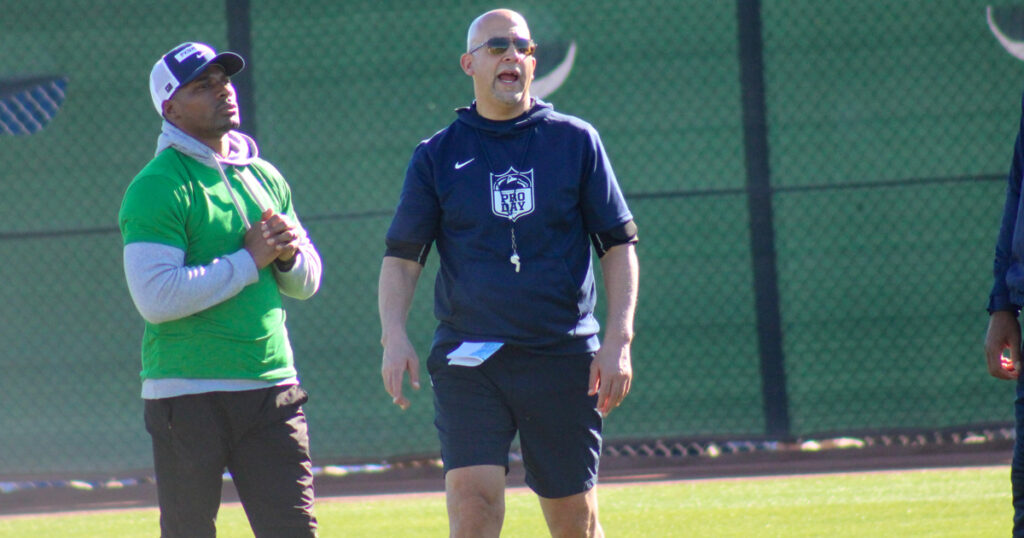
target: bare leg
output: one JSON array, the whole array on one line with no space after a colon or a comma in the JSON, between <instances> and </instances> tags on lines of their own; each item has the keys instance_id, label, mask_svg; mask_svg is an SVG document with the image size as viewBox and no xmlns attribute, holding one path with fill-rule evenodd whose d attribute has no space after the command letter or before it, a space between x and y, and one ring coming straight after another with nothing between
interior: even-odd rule
<instances>
[{"instance_id":1,"label":"bare leg","mask_svg":"<svg viewBox=\"0 0 1024 538\"><path fill-rule=\"evenodd\" d=\"M554 499L540 497L540 503L552 538L603 538L604 534L598 519L597 487L593 487L589 491L566 497Z\"/></svg>"},{"instance_id":2,"label":"bare leg","mask_svg":"<svg viewBox=\"0 0 1024 538\"><path fill-rule=\"evenodd\" d=\"M504 497L505 481L505 470L502 466L480 465L454 469L447 472L445 478L450 534L451 538L498 538L502 527L505 507Z\"/></svg>"}]
</instances>

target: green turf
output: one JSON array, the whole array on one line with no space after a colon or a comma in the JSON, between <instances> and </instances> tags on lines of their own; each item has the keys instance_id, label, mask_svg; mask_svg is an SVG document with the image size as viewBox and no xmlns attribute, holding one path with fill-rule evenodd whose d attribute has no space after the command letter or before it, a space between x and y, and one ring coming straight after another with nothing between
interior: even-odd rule
<instances>
[{"instance_id":1,"label":"green turf","mask_svg":"<svg viewBox=\"0 0 1024 538\"><path fill-rule=\"evenodd\" d=\"M1008 535L1011 516L1008 471L1005 467L971 469L937 470L659 483L626 486L606 485L601 488L601 519L608 537L626 538L705 536L720 537L859 537L868 536L929 537L983 537ZM447 531L443 497L435 495L367 500L320 500L317 507L323 538L402 536L408 538L445 536ZM149 537L157 534L156 510L125 511L0 519L0 537ZM536 498L528 492L515 491L508 494L504 538L547 536ZM252 536L241 509L234 504L221 511L218 535L224 538Z\"/></svg>"}]
</instances>

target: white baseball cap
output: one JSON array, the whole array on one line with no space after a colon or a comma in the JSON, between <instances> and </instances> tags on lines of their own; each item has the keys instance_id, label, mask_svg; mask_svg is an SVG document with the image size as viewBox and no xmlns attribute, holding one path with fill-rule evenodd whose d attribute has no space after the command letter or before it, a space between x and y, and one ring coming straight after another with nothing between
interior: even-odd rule
<instances>
[{"instance_id":1,"label":"white baseball cap","mask_svg":"<svg viewBox=\"0 0 1024 538\"><path fill-rule=\"evenodd\" d=\"M187 42L179 45L162 56L153 67L150 77L150 90L154 106L159 114L163 114L162 103L171 98L177 89L193 80L209 66L215 64L223 67L226 75L231 76L245 68L244 58L233 52L217 53L207 45L195 42Z\"/></svg>"}]
</instances>

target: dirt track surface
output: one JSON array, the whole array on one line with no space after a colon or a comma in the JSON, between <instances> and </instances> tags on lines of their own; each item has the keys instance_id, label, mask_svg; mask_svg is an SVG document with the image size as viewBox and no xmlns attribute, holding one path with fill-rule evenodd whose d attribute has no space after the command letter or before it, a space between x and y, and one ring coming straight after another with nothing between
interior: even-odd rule
<instances>
[{"instance_id":1,"label":"dirt track surface","mask_svg":"<svg viewBox=\"0 0 1024 538\"><path fill-rule=\"evenodd\" d=\"M716 457L609 456L601 459L600 484L608 484L699 479L930 468L999 465L1009 465L1013 442L998 441L971 446L949 446L925 448L878 447L807 452L800 451L768 453L726 454ZM151 480L139 484L117 488L103 488L87 491L64 487L48 487L0 494L0 517L7 515L150 507L156 505L156 489ZM316 476L316 493L319 498L411 493L443 492L443 477L440 469L432 465L406 465L378 473L355 473L344 476ZM523 470L521 464L513 464L508 479L509 487L523 486ZM237 501L237 496L230 482L225 482L224 502Z\"/></svg>"}]
</instances>

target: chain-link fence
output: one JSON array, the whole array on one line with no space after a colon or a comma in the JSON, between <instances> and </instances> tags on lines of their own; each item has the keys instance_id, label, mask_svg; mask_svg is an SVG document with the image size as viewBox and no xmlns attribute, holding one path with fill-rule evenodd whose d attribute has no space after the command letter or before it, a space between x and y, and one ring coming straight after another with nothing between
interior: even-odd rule
<instances>
[{"instance_id":1,"label":"chain-link fence","mask_svg":"<svg viewBox=\"0 0 1024 538\"><path fill-rule=\"evenodd\" d=\"M928 429L1011 420L1012 387L986 376L981 348L992 255L1018 116L1023 65L1008 52L1024 31L1024 7L1000 6L987 13L985 2L965 0L873 1L821 0L728 1L608 0L561 2L522 0L507 5L524 13L540 46L538 75L557 87L546 100L598 127L640 228L641 291L634 350L634 392L606 423L607 439L795 437L852 430ZM102 471L150 466L138 380L141 322L126 291L116 217L125 186L152 155L159 126L148 95L147 76L157 57L181 41L196 40L245 53L250 66L236 81L242 96L244 127L291 182L296 208L324 257L322 291L308 302L288 301L289 327L309 404L314 456L319 462L374 459L436 452L429 387L413 395L413 408L403 413L393 406L380 381L376 284L386 230L413 146L453 120L453 109L472 100L471 84L458 67L469 21L495 4L481 1L228 1L212 10L210 1L7 0L0 16L0 146L5 225L0 237L6 260L0 266L0 473ZM410 315L410 335L424 358L432 335L432 257Z\"/></svg>"}]
</instances>

